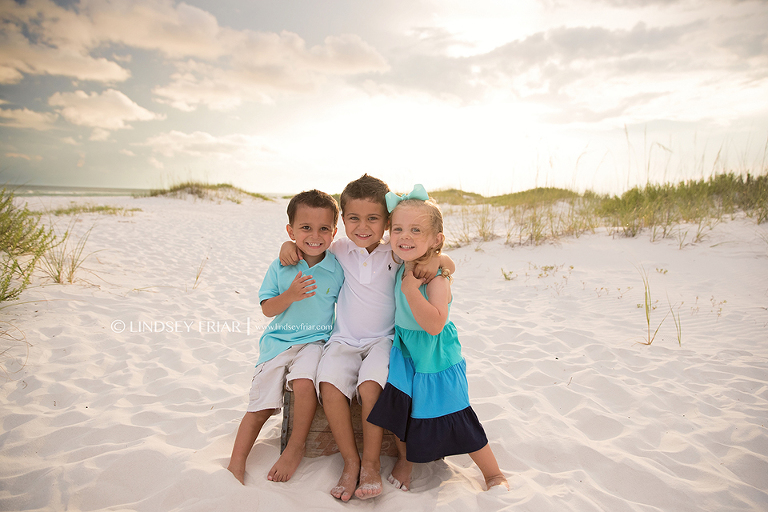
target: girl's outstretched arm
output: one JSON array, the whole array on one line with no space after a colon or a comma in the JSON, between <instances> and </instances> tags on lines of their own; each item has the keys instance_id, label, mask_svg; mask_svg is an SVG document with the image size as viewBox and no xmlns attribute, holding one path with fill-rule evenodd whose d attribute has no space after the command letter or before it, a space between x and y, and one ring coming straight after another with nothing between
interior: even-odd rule
<instances>
[{"instance_id":1,"label":"girl's outstretched arm","mask_svg":"<svg viewBox=\"0 0 768 512\"><path fill-rule=\"evenodd\" d=\"M424 281L413 276L412 270L406 269L404 273L401 289L407 300L416 321L426 332L432 335L440 334L447 321L448 315L448 305L451 299L450 284L449 280L445 278L435 278L427 286L428 301L420 292L419 288Z\"/></svg>"}]
</instances>

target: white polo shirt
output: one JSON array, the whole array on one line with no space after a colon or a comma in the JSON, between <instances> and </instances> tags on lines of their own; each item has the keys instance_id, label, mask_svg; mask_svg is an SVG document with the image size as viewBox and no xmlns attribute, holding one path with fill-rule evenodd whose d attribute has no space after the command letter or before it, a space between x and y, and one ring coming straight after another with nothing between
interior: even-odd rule
<instances>
[{"instance_id":1,"label":"white polo shirt","mask_svg":"<svg viewBox=\"0 0 768 512\"><path fill-rule=\"evenodd\" d=\"M338 297L336 309L336 322L329 341L338 341L354 346L365 346L371 341L385 337L393 340L395 310L394 291L396 275L400 265L393 260L391 246L387 243L378 245L370 255L367 250L359 247L347 237L332 242L330 250L344 270L345 279Z\"/></svg>"}]
</instances>

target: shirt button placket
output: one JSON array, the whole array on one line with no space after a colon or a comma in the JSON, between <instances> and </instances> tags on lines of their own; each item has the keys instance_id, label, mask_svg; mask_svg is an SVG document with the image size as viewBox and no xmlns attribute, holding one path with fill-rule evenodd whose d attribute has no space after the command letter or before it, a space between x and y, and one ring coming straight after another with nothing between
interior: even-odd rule
<instances>
[{"instance_id":1,"label":"shirt button placket","mask_svg":"<svg viewBox=\"0 0 768 512\"><path fill-rule=\"evenodd\" d=\"M369 284L371 281L372 267L371 263L368 258L367 260L363 261L362 266L360 269L360 282L364 284Z\"/></svg>"}]
</instances>

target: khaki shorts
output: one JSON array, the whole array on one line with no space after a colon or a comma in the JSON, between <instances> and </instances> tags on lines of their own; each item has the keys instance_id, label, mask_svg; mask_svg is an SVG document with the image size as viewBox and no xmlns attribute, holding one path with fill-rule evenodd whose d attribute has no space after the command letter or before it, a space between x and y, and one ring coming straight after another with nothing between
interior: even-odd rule
<instances>
[{"instance_id":1,"label":"khaki shorts","mask_svg":"<svg viewBox=\"0 0 768 512\"><path fill-rule=\"evenodd\" d=\"M317 367L322 354L324 342L315 342L299 345L295 345L291 347L272 359L257 366L255 371L249 396L248 412L255 412L273 408L276 415L282 409L284 390L292 390L291 381L297 379L306 378L315 383Z\"/></svg>"},{"instance_id":2,"label":"khaki shorts","mask_svg":"<svg viewBox=\"0 0 768 512\"><path fill-rule=\"evenodd\" d=\"M317 370L316 384L319 397L319 388L320 382L330 383L338 389L349 399L358 395L357 390L361 383L368 381L375 381L383 388L387 381L392 340L388 338L380 338L360 347L351 346L339 341L330 341L326 343Z\"/></svg>"}]
</instances>

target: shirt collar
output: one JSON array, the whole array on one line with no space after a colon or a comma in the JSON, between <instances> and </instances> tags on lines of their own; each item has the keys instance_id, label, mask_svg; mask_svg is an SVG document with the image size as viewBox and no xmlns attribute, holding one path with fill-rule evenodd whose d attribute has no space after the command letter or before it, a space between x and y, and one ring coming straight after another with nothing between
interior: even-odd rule
<instances>
[{"instance_id":1,"label":"shirt collar","mask_svg":"<svg viewBox=\"0 0 768 512\"><path fill-rule=\"evenodd\" d=\"M333 273L336 269L336 259L330 251L326 251L323 260L322 260L312 267L309 267L305 260L301 260L304 266L311 270L316 267L321 267L326 270Z\"/></svg>"},{"instance_id":2,"label":"shirt collar","mask_svg":"<svg viewBox=\"0 0 768 512\"><path fill-rule=\"evenodd\" d=\"M384 241L380 241L379 245L369 254L371 254L384 251L391 252L391 247L388 240ZM361 252L361 249L367 253L367 249L358 247L351 239L347 239L349 240L349 244L347 248L348 253L354 253Z\"/></svg>"}]
</instances>

